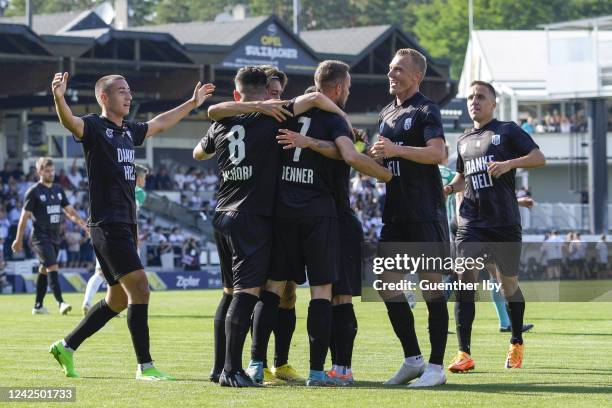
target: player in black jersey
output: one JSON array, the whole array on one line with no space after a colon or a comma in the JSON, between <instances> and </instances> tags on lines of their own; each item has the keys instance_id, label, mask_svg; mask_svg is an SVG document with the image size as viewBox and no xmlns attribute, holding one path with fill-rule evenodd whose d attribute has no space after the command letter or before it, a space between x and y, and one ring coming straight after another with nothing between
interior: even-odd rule
<instances>
[{"instance_id":1,"label":"player in black jersey","mask_svg":"<svg viewBox=\"0 0 612 408\"><path fill-rule=\"evenodd\" d=\"M449 240L444 198L438 164L444 160L445 142L439 109L434 103L419 92L419 86L427 70L426 58L414 49L399 49L389 65L389 92L396 98L381 111L379 119L379 138L370 151L375 158L384 160L384 164L393 172L394 177L386 186L386 196L383 214L383 226L380 236L380 242L394 242L439 243L429 245L440 247L435 256L446 257L449 251L448 244ZM401 367L393 377L384 384L391 385L403 384L420 376L410 387L420 387L444 384L446 380L442 364L446 344L448 324L448 313L443 291L427 291L423 293L428 307L428 322L431 351L428 365L424 364L415 331L413 315L403 293L399 291L386 291L381 293L393 328L402 345L405 359ZM437 283L442 282L443 274L436 272L420 272L419 279ZM382 279L394 279L400 274L384 273Z\"/></svg>"},{"instance_id":2,"label":"player in black jersey","mask_svg":"<svg viewBox=\"0 0 612 408\"><path fill-rule=\"evenodd\" d=\"M456 242L457 256L475 258L487 254L487 259L496 265L496 280L501 283L502 293L506 299L512 334L505 368L521 368L524 349L522 334L525 305L524 298L518 283L518 269L521 251L522 234L520 214L515 194L515 174L517 168L533 168L545 165L545 158L531 137L513 122L502 122L494 119L496 92L488 82L476 81L471 84L467 103L470 116L475 125L458 139L457 173L450 184L444 187L445 193L464 192L459 212ZM474 291L462 290L457 293L456 315L459 352L449 370L460 367L471 360L471 330L475 314ZM476 271L468 270L459 276L459 280L466 282L476 282Z\"/></svg>"},{"instance_id":3,"label":"player in black jersey","mask_svg":"<svg viewBox=\"0 0 612 408\"><path fill-rule=\"evenodd\" d=\"M277 179L280 150L277 146L275 137L282 122L275 120L276 115L262 107L282 106L283 102L265 101L267 77L263 68L247 67L239 70L235 79L236 89L234 96L240 103L228 102L211 106L208 111L209 117L216 121L194 151L194 158L201 160L209 158L215 153L222 179L218 194L218 203L214 220L215 237L222 262L225 286L233 287L233 296L226 315L226 353L224 369L219 378L220 385L238 387L253 386L264 378L255 378L255 383L243 372L241 362L244 340L250 324L250 317L257 302L260 290L266 280L270 267L273 236L272 221L277 185ZM285 115L300 114L314 106L338 109L321 95L297 98L291 105L281 108ZM263 115L262 110L271 117Z\"/></svg>"},{"instance_id":4,"label":"player in black jersey","mask_svg":"<svg viewBox=\"0 0 612 408\"><path fill-rule=\"evenodd\" d=\"M111 319L127 307L127 321L138 362L136 378L143 380L170 380L175 379L155 369L149 350L148 308L149 296L149 285L137 251L135 189L136 177L134 164L135 156L134 147L142 145L146 139L173 126L212 95L215 86L197 84L191 98L180 106L159 115L147 122L126 121L122 118L129 114L132 97L128 82L121 75L111 75L100 78L95 84L95 93L102 115L92 114L81 117L74 116L64 98L69 73L57 73L53 79L52 86L57 113L61 123L83 146L89 186L90 213L89 222L90 234L95 253L108 283L108 289L105 299L94 305L72 333L52 345L50 351L69 378L78 376L74 369L73 353L85 339L98 331Z\"/></svg>"},{"instance_id":5,"label":"player in black jersey","mask_svg":"<svg viewBox=\"0 0 612 408\"><path fill-rule=\"evenodd\" d=\"M363 241L363 232L361 224L350 207L349 188L350 168L353 167L362 173L388 182L391 178L391 172L377 163L371 158L356 149L356 143L364 143L364 135L355 129L349 134L338 137L332 142L318 139L314 133L310 137L284 128L278 138L286 149L311 149L331 159L342 159L335 162L334 179L334 195L338 220L339 242L339 263L337 280L332 283L332 319L330 345L332 368L327 374L336 383L344 386L354 382L351 366L353 345L357 332L357 322L352 303L352 296L361 296L361 245ZM307 89L305 93L319 91L343 108L348 98L351 78L348 65L340 61L327 60L321 63L315 74L316 85L311 89ZM354 135L358 136L360 140L355 140Z\"/></svg>"},{"instance_id":6,"label":"player in black jersey","mask_svg":"<svg viewBox=\"0 0 612 408\"><path fill-rule=\"evenodd\" d=\"M39 272L36 283L36 298L32 314L48 314L47 309L43 307L43 301L46 294L48 281L59 307L60 313L64 315L71 311L71 306L63 300L58 275L58 267L57 256L61 239L59 234L62 211L72 221L87 232L87 228L85 223L69 203L64 191L59 185L53 183L55 176L55 169L52 159L45 157L40 157L36 163L36 168L40 178L39 182L30 187L25 195L25 200L18 225L16 236L11 248L15 252L22 252L25 227L29 219L33 218L32 246L40 261Z\"/></svg>"}]
</instances>

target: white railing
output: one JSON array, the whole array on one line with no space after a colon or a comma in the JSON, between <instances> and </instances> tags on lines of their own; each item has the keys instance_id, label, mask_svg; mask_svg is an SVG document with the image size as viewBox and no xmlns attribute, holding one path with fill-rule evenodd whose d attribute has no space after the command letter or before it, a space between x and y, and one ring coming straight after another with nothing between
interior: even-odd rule
<instances>
[{"instance_id":1,"label":"white railing","mask_svg":"<svg viewBox=\"0 0 612 408\"><path fill-rule=\"evenodd\" d=\"M590 221L589 206L585 204L555 203L538 203L530 210L521 207L522 226L525 231L548 231L553 229L558 230L588 230ZM608 204L608 220L612 215L612 204ZM612 226L612 223L609 222L609 230Z\"/></svg>"}]
</instances>

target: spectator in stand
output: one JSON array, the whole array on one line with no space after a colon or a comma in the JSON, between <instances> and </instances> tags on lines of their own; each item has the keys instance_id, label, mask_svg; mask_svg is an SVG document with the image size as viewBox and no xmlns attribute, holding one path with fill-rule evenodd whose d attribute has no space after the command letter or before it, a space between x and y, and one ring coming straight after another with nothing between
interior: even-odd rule
<instances>
[{"instance_id":1,"label":"spectator in stand","mask_svg":"<svg viewBox=\"0 0 612 408\"><path fill-rule=\"evenodd\" d=\"M23 175L24 177L23 167L21 162L17 162L15 170L13 170L12 174L11 174L15 180L20 180Z\"/></svg>"},{"instance_id":2,"label":"spectator in stand","mask_svg":"<svg viewBox=\"0 0 612 408\"><path fill-rule=\"evenodd\" d=\"M39 177L35 169L35 166L30 166L29 169L28 173L26 176L26 181L33 183L37 182Z\"/></svg>"},{"instance_id":3,"label":"spectator in stand","mask_svg":"<svg viewBox=\"0 0 612 408\"><path fill-rule=\"evenodd\" d=\"M606 234L601 234L600 238L595 247L597 263L597 271L598 273L597 278L602 279L605 277L606 272L608 269L608 246L606 240Z\"/></svg>"},{"instance_id":4,"label":"spectator in stand","mask_svg":"<svg viewBox=\"0 0 612 408\"><path fill-rule=\"evenodd\" d=\"M182 249L182 255L181 262L185 270L199 270L200 268L199 260L200 254L200 250L196 240L193 238L188 238L184 243Z\"/></svg>"},{"instance_id":5,"label":"spectator in stand","mask_svg":"<svg viewBox=\"0 0 612 408\"><path fill-rule=\"evenodd\" d=\"M185 237L182 233L179 227L173 227L171 233L168 238L168 241L173 245L179 246L183 244L183 241L185 241Z\"/></svg>"},{"instance_id":6,"label":"spectator in stand","mask_svg":"<svg viewBox=\"0 0 612 408\"><path fill-rule=\"evenodd\" d=\"M10 248L9 232L10 230L10 222L7 217L7 215L4 209L0 207L0 239L3 243L2 250L3 254L3 258L10 259L12 252Z\"/></svg>"},{"instance_id":7,"label":"spectator in stand","mask_svg":"<svg viewBox=\"0 0 612 408\"><path fill-rule=\"evenodd\" d=\"M156 177L155 184L155 189L158 190L173 190L173 183L169 175L165 166L161 166L159 172Z\"/></svg>"},{"instance_id":8,"label":"spectator in stand","mask_svg":"<svg viewBox=\"0 0 612 408\"><path fill-rule=\"evenodd\" d=\"M184 207L188 208L189 206L189 200L186 194L181 194L179 204Z\"/></svg>"},{"instance_id":9,"label":"spectator in stand","mask_svg":"<svg viewBox=\"0 0 612 408\"><path fill-rule=\"evenodd\" d=\"M65 190L71 190L73 187L69 179L68 178L64 169L61 169L57 177L57 178L56 182Z\"/></svg>"},{"instance_id":10,"label":"spectator in stand","mask_svg":"<svg viewBox=\"0 0 612 408\"><path fill-rule=\"evenodd\" d=\"M566 117L568 116L563 115L561 118L560 129L561 133L571 133L572 127L570 120Z\"/></svg>"},{"instance_id":11,"label":"spectator in stand","mask_svg":"<svg viewBox=\"0 0 612 408\"><path fill-rule=\"evenodd\" d=\"M2 183L6 185L8 182L10 176L11 178L12 172L11 164L5 161L3 170L1 171L0 172L0 178L2 181Z\"/></svg>"},{"instance_id":12,"label":"spectator in stand","mask_svg":"<svg viewBox=\"0 0 612 408\"><path fill-rule=\"evenodd\" d=\"M526 121L521 125L521 128L527 133L531 135L532 134L535 132L534 124L534 120L533 117L529 116L528 116Z\"/></svg>"},{"instance_id":13,"label":"spectator in stand","mask_svg":"<svg viewBox=\"0 0 612 408\"><path fill-rule=\"evenodd\" d=\"M84 180L84 179L76 164L76 160L75 158L68 174L66 175L72 187L71 190L76 190L80 189L84 187L82 184Z\"/></svg>"},{"instance_id":14,"label":"spectator in stand","mask_svg":"<svg viewBox=\"0 0 612 408\"><path fill-rule=\"evenodd\" d=\"M573 238L569 244L569 256L571 272L573 279L584 279L586 276L585 269L586 252L586 248L585 244L581 240L580 233L574 233Z\"/></svg>"},{"instance_id":15,"label":"spectator in stand","mask_svg":"<svg viewBox=\"0 0 612 408\"><path fill-rule=\"evenodd\" d=\"M191 168L186 172L185 177L184 188L185 190L194 191L196 190L195 186L196 174L196 170L195 168Z\"/></svg>"},{"instance_id":16,"label":"spectator in stand","mask_svg":"<svg viewBox=\"0 0 612 408\"><path fill-rule=\"evenodd\" d=\"M65 235L67 245L68 259L68 267L75 268L80 266L80 251L82 236L80 232L73 228L67 231Z\"/></svg>"},{"instance_id":17,"label":"spectator in stand","mask_svg":"<svg viewBox=\"0 0 612 408\"><path fill-rule=\"evenodd\" d=\"M57 261L60 268L64 268L67 267L68 261L68 255L67 251L68 245L66 241L65 230L65 223L60 226L60 242Z\"/></svg>"},{"instance_id":18,"label":"spectator in stand","mask_svg":"<svg viewBox=\"0 0 612 408\"><path fill-rule=\"evenodd\" d=\"M184 185L187 171L187 167L183 166L180 166L178 170L174 176L174 182L178 190L181 191L184 189Z\"/></svg>"},{"instance_id":19,"label":"spectator in stand","mask_svg":"<svg viewBox=\"0 0 612 408\"><path fill-rule=\"evenodd\" d=\"M208 169L207 172L204 182L206 187L206 191L216 191L216 189L218 181L218 177L214 170L212 169Z\"/></svg>"},{"instance_id":20,"label":"spectator in stand","mask_svg":"<svg viewBox=\"0 0 612 408\"><path fill-rule=\"evenodd\" d=\"M84 235L81 231L80 255L81 264L79 265L89 271L94 271L94 253L93 246L89 237Z\"/></svg>"}]
</instances>

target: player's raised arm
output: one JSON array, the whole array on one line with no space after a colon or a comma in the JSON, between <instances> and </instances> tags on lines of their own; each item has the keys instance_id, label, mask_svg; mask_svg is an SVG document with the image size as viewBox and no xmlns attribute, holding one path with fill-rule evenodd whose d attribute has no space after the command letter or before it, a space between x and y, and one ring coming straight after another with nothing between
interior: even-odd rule
<instances>
[{"instance_id":1,"label":"player's raised arm","mask_svg":"<svg viewBox=\"0 0 612 408\"><path fill-rule=\"evenodd\" d=\"M342 158L345 162L360 173L373 177L384 182L389 182L392 178L392 172L378 163L370 157L357 151L353 142L346 136L336 138L335 143L339 150Z\"/></svg>"},{"instance_id":2,"label":"player's raised arm","mask_svg":"<svg viewBox=\"0 0 612 408\"><path fill-rule=\"evenodd\" d=\"M292 131L288 129L279 129L279 133L276 137L279 144L283 145L284 150L295 148L302 148L300 149L308 148L330 159L337 160L343 160L340 152L333 141L323 140L315 138Z\"/></svg>"},{"instance_id":3,"label":"player's raised arm","mask_svg":"<svg viewBox=\"0 0 612 408\"><path fill-rule=\"evenodd\" d=\"M164 131L175 125L192 111L202 105L207 99L211 97L215 89L214 85L209 83L202 85L199 81L195 87L192 98L173 109L158 115L149 121L147 122L148 128L146 136L147 138Z\"/></svg>"},{"instance_id":4,"label":"player's raised arm","mask_svg":"<svg viewBox=\"0 0 612 408\"><path fill-rule=\"evenodd\" d=\"M78 139L83 138L84 127L84 123L81 118L73 115L71 110L65 100L64 96L67 88L67 84L69 76L68 72L56 73L52 82L52 89L56 110L60 123Z\"/></svg>"},{"instance_id":5,"label":"player's raised arm","mask_svg":"<svg viewBox=\"0 0 612 408\"><path fill-rule=\"evenodd\" d=\"M344 118L351 128L348 118L348 115L334 102L327 96L320 92L313 92L296 97L293 107L293 112L295 115L299 115L313 108L318 108L322 110L338 114Z\"/></svg>"}]
</instances>

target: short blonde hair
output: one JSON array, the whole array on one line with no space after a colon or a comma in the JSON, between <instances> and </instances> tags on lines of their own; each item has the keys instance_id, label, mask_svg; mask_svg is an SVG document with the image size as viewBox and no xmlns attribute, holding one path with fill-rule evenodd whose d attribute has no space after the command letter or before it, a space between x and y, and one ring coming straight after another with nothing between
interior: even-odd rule
<instances>
[{"instance_id":1,"label":"short blonde hair","mask_svg":"<svg viewBox=\"0 0 612 408\"><path fill-rule=\"evenodd\" d=\"M54 164L51 158L47 157L40 157L36 162L36 168L37 172L39 172L49 166L53 166Z\"/></svg>"},{"instance_id":2,"label":"short blonde hair","mask_svg":"<svg viewBox=\"0 0 612 408\"><path fill-rule=\"evenodd\" d=\"M98 79L95 85L95 96L97 101L100 106L102 105L101 94L104 93L108 94L109 89L113 82L117 80L126 80L123 76L115 74L111 75L107 75Z\"/></svg>"},{"instance_id":3,"label":"short blonde hair","mask_svg":"<svg viewBox=\"0 0 612 408\"><path fill-rule=\"evenodd\" d=\"M425 56L417 50L409 48L398 49L395 56L402 57L409 56L411 63L417 70L421 75L421 82L425 76L427 68L427 60Z\"/></svg>"}]
</instances>

